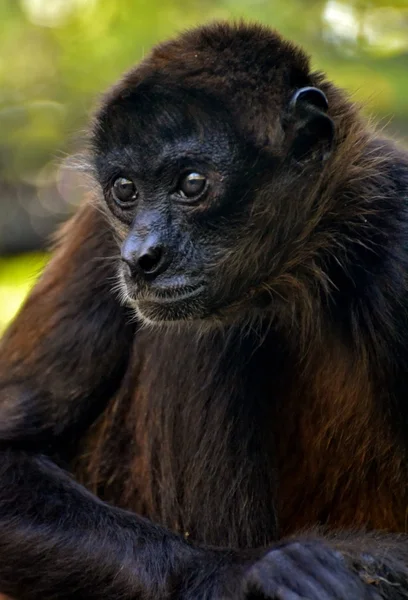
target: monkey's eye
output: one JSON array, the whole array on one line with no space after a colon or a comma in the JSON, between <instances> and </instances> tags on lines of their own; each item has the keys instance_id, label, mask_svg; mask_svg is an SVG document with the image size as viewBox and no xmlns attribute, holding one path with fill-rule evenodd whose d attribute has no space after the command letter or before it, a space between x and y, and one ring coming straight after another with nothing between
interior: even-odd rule
<instances>
[{"instance_id":1,"label":"monkey's eye","mask_svg":"<svg viewBox=\"0 0 408 600\"><path fill-rule=\"evenodd\" d=\"M123 177L118 177L114 182L112 188L112 193L113 197L117 204L122 205L120 206L128 207L133 204L136 199L138 195L135 185L132 181L128 179Z\"/></svg>"},{"instance_id":2,"label":"monkey's eye","mask_svg":"<svg viewBox=\"0 0 408 600\"><path fill-rule=\"evenodd\" d=\"M178 188L178 192L182 198L189 199L193 199L199 196L204 190L207 184L207 180L205 176L199 173L195 172L191 172L185 176L180 180Z\"/></svg>"}]
</instances>

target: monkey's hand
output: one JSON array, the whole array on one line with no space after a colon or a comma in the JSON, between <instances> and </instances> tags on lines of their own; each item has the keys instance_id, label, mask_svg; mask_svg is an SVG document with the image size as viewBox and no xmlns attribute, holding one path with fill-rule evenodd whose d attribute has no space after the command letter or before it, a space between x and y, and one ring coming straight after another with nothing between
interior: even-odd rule
<instances>
[{"instance_id":1,"label":"monkey's hand","mask_svg":"<svg viewBox=\"0 0 408 600\"><path fill-rule=\"evenodd\" d=\"M379 585L380 579L368 577L353 568L352 562L348 563L346 557L341 553L318 540L303 540L299 541L288 541L278 545L269 551L249 568L244 577L242 592L238 597L243 600L377 600L389 597L383 595Z\"/></svg>"}]
</instances>

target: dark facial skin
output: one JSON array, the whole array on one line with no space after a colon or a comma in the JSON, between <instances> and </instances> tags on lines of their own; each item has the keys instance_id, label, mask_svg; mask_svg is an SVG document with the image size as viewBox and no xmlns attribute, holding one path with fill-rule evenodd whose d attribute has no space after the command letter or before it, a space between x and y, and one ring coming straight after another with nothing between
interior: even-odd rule
<instances>
[{"instance_id":1,"label":"dark facial skin","mask_svg":"<svg viewBox=\"0 0 408 600\"><path fill-rule=\"evenodd\" d=\"M233 301L237 290L224 291L219 271L242 237L250 219L252 191L250 187L251 179L257 176L256 163L265 163L258 150L246 144L231 123L229 115L219 110L212 110L210 99L204 96L192 99L194 110L185 94L178 96L178 89L162 94L154 87L139 91L110 115L110 133L102 140L98 140L96 167L99 180L121 244L122 263L119 267L119 275L125 301L134 307L139 317L145 322L205 319Z\"/></svg>"}]
</instances>

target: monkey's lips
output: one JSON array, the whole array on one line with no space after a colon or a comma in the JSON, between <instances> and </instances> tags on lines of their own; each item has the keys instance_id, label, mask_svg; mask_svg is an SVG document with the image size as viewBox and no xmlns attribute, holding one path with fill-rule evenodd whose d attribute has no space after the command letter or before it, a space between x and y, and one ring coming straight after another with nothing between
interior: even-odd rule
<instances>
[{"instance_id":1,"label":"monkey's lips","mask_svg":"<svg viewBox=\"0 0 408 600\"><path fill-rule=\"evenodd\" d=\"M148 302L152 302L165 305L186 301L196 298L204 292L205 286L203 284L196 286L183 286L172 288L166 288L154 290L149 290L149 293L141 294L137 302L145 301Z\"/></svg>"}]
</instances>

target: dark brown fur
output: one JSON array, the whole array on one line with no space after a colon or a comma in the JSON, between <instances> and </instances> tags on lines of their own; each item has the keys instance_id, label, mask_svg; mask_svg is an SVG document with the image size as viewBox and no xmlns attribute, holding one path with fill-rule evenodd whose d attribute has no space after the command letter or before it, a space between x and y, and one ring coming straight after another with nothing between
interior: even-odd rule
<instances>
[{"instance_id":1,"label":"dark brown fur","mask_svg":"<svg viewBox=\"0 0 408 600\"><path fill-rule=\"evenodd\" d=\"M4 338L0 351L0 437L4 454L0 478L0 590L23 599L85 598L278 599L402 599L408 596L408 546L404 537L389 534L406 533L407 482L408 300L408 159L405 153L370 127L347 97L319 73L311 73L305 54L263 27L218 25L196 30L160 46L106 95L93 125L94 170L106 196L93 195L62 230L52 261ZM214 216L222 200L216 195L187 210L194 242L184 242L179 255L194 257L202 220L213 219L206 243L212 245L220 227L217 251L199 267L210 275L212 303L192 306L203 315L173 324L143 327L130 308L122 306L113 291L122 243L134 225L126 223L112 203L104 179L108 152L124 161L135 144L131 128L141 112L140 145L153 143L149 107L156 85L166 94L182 91L198 98L185 108L205 144L208 118L214 118L222 131L224 121L234 129L225 159L240 183L241 206L220 224ZM294 91L311 85L326 93L336 138L324 162L317 151L297 162L290 158L300 127L287 108ZM69 468L90 493L70 479L43 455ZM59 568L50 577L41 557L54 557ZM170 105L164 111L161 128L176 121ZM324 526L327 537L309 531ZM123 509L151 519L155 525ZM206 116L206 101L214 111ZM256 160L244 162L251 151Z\"/></svg>"}]
</instances>

